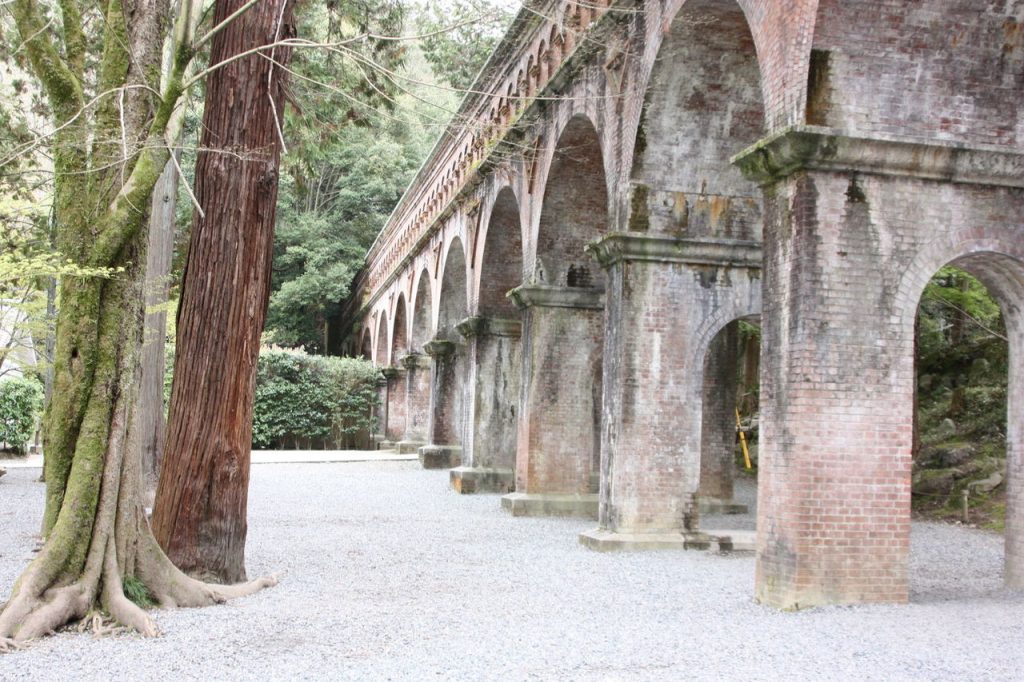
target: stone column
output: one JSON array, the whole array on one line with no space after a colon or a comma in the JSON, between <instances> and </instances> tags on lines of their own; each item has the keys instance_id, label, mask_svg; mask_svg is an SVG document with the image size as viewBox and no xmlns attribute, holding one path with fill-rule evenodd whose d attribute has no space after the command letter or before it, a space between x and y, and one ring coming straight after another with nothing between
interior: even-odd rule
<instances>
[{"instance_id":1,"label":"stone column","mask_svg":"<svg viewBox=\"0 0 1024 682\"><path fill-rule=\"evenodd\" d=\"M421 447L427 443L429 427L431 360L428 356L418 353L410 353L400 360L406 372L405 430L398 448L400 454L416 454Z\"/></svg>"},{"instance_id":2,"label":"stone column","mask_svg":"<svg viewBox=\"0 0 1024 682\"><path fill-rule=\"evenodd\" d=\"M462 465L451 470L451 486L459 493L492 492L507 493L514 489L514 474L520 367L520 339L522 323L518 320L480 317L471 317L460 323L457 328L467 341L468 374L467 381L467 427L462 449Z\"/></svg>"},{"instance_id":3,"label":"stone column","mask_svg":"<svg viewBox=\"0 0 1024 682\"><path fill-rule=\"evenodd\" d=\"M385 441L392 449L396 448L404 436L406 427L407 391L406 371L404 367L388 367L381 370L386 380L386 395L387 401L385 427Z\"/></svg>"},{"instance_id":4,"label":"stone column","mask_svg":"<svg viewBox=\"0 0 1024 682\"><path fill-rule=\"evenodd\" d=\"M450 468L458 465L461 458L458 411L461 402L458 394L461 389L459 378L458 346L453 341L436 339L424 345L424 350L431 359L431 369L428 444L419 448L419 457L422 467L429 469Z\"/></svg>"},{"instance_id":5,"label":"stone column","mask_svg":"<svg viewBox=\"0 0 1024 682\"><path fill-rule=\"evenodd\" d=\"M740 514L748 512L747 507L734 501L734 476L736 465L736 404L739 343L739 324L731 323L713 339L707 352L704 364L704 375L700 462L700 478L698 500L700 514Z\"/></svg>"},{"instance_id":6,"label":"stone column","mask_svg":"<svg viewBox=\"0 0 1024 682\"><path fill-rule=\"evenodd\" d=\"M735 541L732 535L719 538L698 533L697 495L700 479L704 355L713 338L729 321L760 311L760 245L755 242L714 239L685 239L659 235L612 233L588 248L607 270L607 290L599 527L580 536L582 544L597 550L727 547Z\"/></svg>"},{"instance_id":7,"label":"stone column","mask_svg":"<svg viewBox=\"0 0 1024 682\"><path fill-rule=\"evenodd\" d=\"M596 488L593 481L598 456L603 342L603 294L599 289L559 287L544 285L523 285L508 294L523 312L520 406L517 433L515 492L502 498L503 507L515 515L552 515L595 516L597 509Z\"/></svg>"}]
</instances>

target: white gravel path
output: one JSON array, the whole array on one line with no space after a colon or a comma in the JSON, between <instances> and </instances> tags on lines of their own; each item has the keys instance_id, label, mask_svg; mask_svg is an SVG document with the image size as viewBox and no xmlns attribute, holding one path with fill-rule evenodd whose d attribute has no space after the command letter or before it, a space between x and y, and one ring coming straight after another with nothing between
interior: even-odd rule
<instances>
[{"instance_id":1,"label":"white gravel path","mask_svg":"<svg viewBox=\"0 0 1024 682\"><path fill-rule=\"evenodd\" d=\"M251 574L287 570L281 585L250 598L214 608L156 612L162 636L148 641L133 635L101 639L66 633L42 640L24 652L0 656L0 680L377 680L852 680L1024 680L1024 595L1000 590L1001 537L940 524L915 524L911 573L914 598L911 605L831 608L782 614L752 603L754 558L690 552L614 555L596 554L579 546L576 535L593 522L551 519L514 519L501 512L496 496L458 496L448 489L447 472L425 471L410 463L257 465L252 471L248 565ZM43 489L35 469L12 470L0 483L0 590L5 596L29 556L41 514Z\"/></svg>"}]
</instances>

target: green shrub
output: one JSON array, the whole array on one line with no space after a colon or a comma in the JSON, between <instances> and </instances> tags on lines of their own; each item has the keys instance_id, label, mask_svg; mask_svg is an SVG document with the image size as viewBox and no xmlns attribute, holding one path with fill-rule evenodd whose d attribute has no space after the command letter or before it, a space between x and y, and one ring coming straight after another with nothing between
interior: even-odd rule
<instances>
[{"instance_id":1,"label":"green shrub","mask_svg":"<svg viewBox=\"0 0 1024 682\"><path fill-rule=\"evenodd\" d=\"M0 440L6 443L8 447L21 452L32 437L43 406L43 389L37 381L23 378L14 378L0 381Z\"/></svg>"},{"instance_id":2,"label":"green shrub","mask_svg":"<svg viewBox=\"0 0 1024 682\"><path fill-rule=\"evenodd\" d=\"M372 410L377 404L377 382L379 374L370 362L362 359L315 356L296 350L263 349L258 364L253 416L253 448L311 447L358 447L373 427Z\"/></svg>"}]
</instances>

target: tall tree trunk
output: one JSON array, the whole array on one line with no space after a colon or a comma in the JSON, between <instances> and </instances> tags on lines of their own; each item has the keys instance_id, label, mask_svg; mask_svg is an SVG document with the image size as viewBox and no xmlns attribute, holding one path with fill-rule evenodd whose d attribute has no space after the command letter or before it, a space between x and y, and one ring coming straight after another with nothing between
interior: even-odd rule
<instances>
[{"instance_id":1,"label":"tall tree trunk","mask_svg":"<svg viewBox=\"0 0 1024 682\"><path fill-rule=\"evenodd\" d=\"M173 118L199 6L189 3L179 20L175 34L185 48L171 83L156 106L150 93L160 87L150 79L158 70L168 5L160 0L136 0L126 7L115 0L105 5L103 50L97 69L100 91L107 92L134 85L98 103L90 120L78 115L83 105L87 44L75 3L61 3L63 45L58 49L35 0L17 0L10 6L33 71L46 92L54 117L55 214L58 249L79 264L116 270L110 278L68 277L61 280L54 357L53 393L44 420L46 491L43 531L45 544L14 585L10 598L0 609L0 652L51 631L100 607L120 622L148 635L157 633L151 618L124 595L123 577L139 579L157 603L165 606L210 604L254 591L274 582L272 578L234 587L207 585L185 576L170 563L151 534L141 502L141 466L132 423L139 374L147 211L152 190L168 158L164 135Z\"/></svg>"},{"instance_id":2,"label":"tall tree trunk","mask_svg":"<svg viewBox=\"0 0 1024 682\"><path fill-rule=\"evenodd\" d=\"M227 582L243 580L252 411L256 364L269 295L279 156L278 117L283 109L285 70L291 50L281 48L239 59L214 72L208 81L201 148L196 167L196 196L203 211L195 213L179 308L174 376L164 456L153 514L154 534L173 561L188 573ZM210 62L216 64L248 50L293 35L292 0L270 0L257 4L213 38ZM246 4L244 0L217 0L214 16L215 25Z\"/></svg>"},{"instance_id":3,"label":"tall tree trunk","mask_svg":"<svg viewBox=\"0 0 1024 682\"><path fill-rule=\"evenodd\" d=\"M155 490L159 473L165 435L164 385L166 336L166 307L170 286L169 278L174 244L176 196L178 189L178 176L173 161L168 161L153 193L150 212L145 293L146 311L144 325L142 360L142 376L137 417L142 455L142 468L147 490Z\"/></svg>"}]
</instances>

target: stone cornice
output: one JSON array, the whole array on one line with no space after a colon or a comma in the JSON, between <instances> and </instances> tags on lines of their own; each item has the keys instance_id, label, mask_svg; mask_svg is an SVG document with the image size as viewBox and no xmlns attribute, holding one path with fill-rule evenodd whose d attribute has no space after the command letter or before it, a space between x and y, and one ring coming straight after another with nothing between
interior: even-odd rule
<instances>
[{"instance_id":1,"label":"stone cornice","mask_svg":"<svg viewBox=\"0 0 1024 682\"><path fill-rule=\"evenodd\" d=\"M762 256L761 244L757 242L703 238L680 238L659 234L637 233L611 233L587 245L586 250L602 267L607 268L624 261L635 262L653 262L757 268L761 268Z\"/></svg>"},{"instance_id":2,"label":"stone cornice","mask_svg":"<svg viewBox=\"0 0 1024 682\"><path fill-rule=\"evenodd\" d=\"M381 368L380 373L387 379L392 379L397 377L403 371L403 368L389 366Z\"/></svg>"},{"instance_id":3,"label":"stone cornice","mask_svg":"<svg viewBox=\"0 0 1024 682\"><path fill-rule=\"evenodd\" d=\"M456 328L466 339L477 336L496 336L517 338L521 336L521 321L510 319L476 316L467 318L459 323Z\"/></svg>"},{"instance_id":4,"label":"stone cornice","mask_svg":"<svg viewBox=\"0 0 1024 682\"><path fill-rule=\"evenodd\" d=\"M435 339L426 343L423 347L426 354L432 357L441 356L445 356L453 354L455 350L455 342L442 339Z\"/></svg>"},{"instance_id":5,"label":"stone cornice","mask_svg":"<svg viewBox=\"0 0 1024 682\"><path fill-rule=\"evenodd\" d=\"M419 353L410 353L401 358L401 363L404 368L408 370L413 370L419 368L429 368L431 365L430 357Z\"/></svg>"},{"instance_id":6,"label":"stone cornice","mask_svg":"<svg viewBox=\"0 0 1024 682\"><path fill-rule=\"evenodd\" d=\"M1024 154L1002 148L969 146L950 142L907 140L846 135L834 129L814 126L794 126L783 130L762 140L733 157L731 161L750 180L763 186L772 184L800 170L852 172L1007 187L1024 187Z\"/></svg>"},{"instance_id":7,"label":"stone cornice","mask_svg":"<svg viewBox=\"0 0 1024 682\"><path fill-rule=\"evenodd\" d=\"M508 296L518 308L523 309L534 307L546 307L588 309L604 309L604 293L602 289L590 288L560 287L548 285L531 285L525 284L508 292Z\"/></svg>"}]
</instances>

